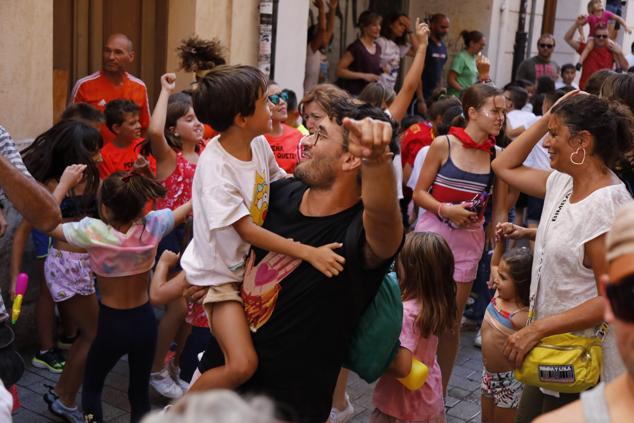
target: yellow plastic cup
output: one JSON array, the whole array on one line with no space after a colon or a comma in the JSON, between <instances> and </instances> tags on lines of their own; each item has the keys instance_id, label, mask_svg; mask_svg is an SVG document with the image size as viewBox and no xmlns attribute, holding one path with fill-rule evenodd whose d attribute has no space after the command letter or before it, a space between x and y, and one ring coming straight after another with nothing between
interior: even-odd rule
<instances>
[{"instance_id":1,"label":"yellow plastic cup","mask_svg":"<svg viewBox=\"0 0 634 423\"><path fill-rule=\"evenodd\" d=\"M409 390L414 391L420 389L425 383L427 379L429 371L428 367L423 363L415 358L412 358L412 366L410 372L406 377L396 379L401 383Z\"/></svg>"}]
</instances>

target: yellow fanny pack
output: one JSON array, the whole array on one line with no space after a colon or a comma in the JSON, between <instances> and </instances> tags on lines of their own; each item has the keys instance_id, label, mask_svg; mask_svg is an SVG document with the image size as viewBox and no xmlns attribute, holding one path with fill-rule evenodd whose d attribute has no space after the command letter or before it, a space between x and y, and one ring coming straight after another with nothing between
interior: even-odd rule
<instances>
[{"instance_id":1,"label":"yellow fanny pack","mask_svg":"<svg viewBox=\"0 0 634 423\"><path fill-rule=\"evenodd\" d=\"M525 357L521 367L515 370L515 378L525 384L563 393L579 393L593 387L599 382L602 366L602 342L608 329L607 323L603 322L597 330L594 337L585 337L567 333L553 335L543 338ZM544 254L542 247L540 257L535 257L536 273L531 289L528 324L532 323L536 316L536 299L541 276ZM547 232L551 223L556 221L571 196L572 191L568 191L563 197L559 205L551 210L553 216L547 219L544 231Z\"/></svg>"},{"instance_id":2,"label":"yellow fanny pack","mask_svg":"<svg viewBox=\"0 0 634 423\"><path fill-rule=\"evenodd\" d=\"M596 385L599 381L602 365L602 337L596 336L591 338L574 335L570 333L564 333L543 338L526 356L520 368L515 370L515 378L525 384L564 393L579 393Z\"/></svg>"}]
</instances>

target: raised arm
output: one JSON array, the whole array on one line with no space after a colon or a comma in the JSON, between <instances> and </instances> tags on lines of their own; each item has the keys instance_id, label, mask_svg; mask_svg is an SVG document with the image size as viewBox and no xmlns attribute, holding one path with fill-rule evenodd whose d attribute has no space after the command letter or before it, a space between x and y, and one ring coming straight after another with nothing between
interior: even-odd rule
<instances>
[{"instance_id":1,"label":"raised arm","mask_svg":"<svg viewBox=\"0 0 634 423\"><path fill-rule=\"evenodd\" d=\"M326 24L325 7L324 0L313 0L313 5L317 7L318 11L317 30L309 45L313 52L315 52L320 49L323 45L325 32L326 32Z\"/></svg>"},{"instance_id":2,"label":"raised arm","mask_svg":"<svg viewBox=\"0 0 634 423\"><path fill-rule=\"evenodd\" d=\"M574 34L576 30L584 25L585 21L585 17L582 15L578 16L566 33L565 32L564 39L567 44L571 46L575 52L578 51L580 44L577 40L574 39Z\"/></svg>"},{"instance_id":3,"label":"raised arm","mask_svg":"<svg viewBox=\"0 0 634 423\"><path fill-rule=\"evenodd\" d=\"M509 185L528 195L544 199L546 190L546 183L550 172L524 166L523 163L528 155L538 142L547 132L550 115L547 113L517 138L504 150L498 154L492 165L495 174Z\"/></svg>"},{"instance_id":4,"label":"raised arm","mask_svg":"<svg viewBox=\"0 0 634 423\"><path fill-rule=\"evenodd\" d=\"M349 131L349 150L351 154L362 158L361 181L361 196L364 207L363 218L363 224L366 238L365 255L365 263L367 267L372 268L378 266L397 252L403 237L403 226L397 198L395 177L392 165L392 156L387 152L392 136L392 128L389 123L366 118L360 121L345 118L342 125Z\"/></svg>"},{"instance_id":5,"label":"raised arm","mask_svg":"<svg viewBox=\"0 0 634 423\"><path fill-rule=\"evenodd\" d=\"M414 59L404 79L403 84L396 97L388 109L392 117L396 122L400 122L404 116L416 90L420 83L421 79L421 75L424 69L426 52L428 44L429 29L426 23L421 23L417 17L416 24L416 35L418 46Z\"/></svg>"},{"instance_id":6,"label":"raised arm","mask_svg":"<svg viewBox=\"0 0 634 423\"><path fill-rule=\"evenodd\" d=\"M164 134L168 102L169 97L175 88L176 77L174 73L167 73L161 76L161 91L151 118L147 134L150 139L152 152L157 162L157 178L162 179L158 174L161 168L170 168L172 172L176 164L176 154L168 144Z\"/></svg>"},{"instance_id":7,"label":"raised arm","mask_svg":"<svg viewBox=\"0 0 634 423\"><path fill-rule=\"evenodd\" d=\"M626 22L622 17L615 14L613 14L613 19L619 23L624 29L628 34L631 34L632 32L631 28L628 26Z\"/></svg>"},{"instance_id":8,"label":"raised arm","mask_svg":"<svg viewBox=\"0 0 634 423\"><path fill-rule=\"evenodd\" d=\"M338 0L330 0L329 5L329 9L326 20L327 20L326 26L326 30L324 32L322 39L322 47L326 49L329 44L334 32L334 26Z\"/></svg>"},{"instance_id":9,"label":"raised arm","mask_svg":"<svg viewBox=\"0 0 634 423\"><path fill-rule=\"evenodd\" d=\"M608 40L608 48L612 53L614 60L619 68L625 70L629 69L629 64L622 51L621 47L612 40Z\"/></svg>"}]
</instances>

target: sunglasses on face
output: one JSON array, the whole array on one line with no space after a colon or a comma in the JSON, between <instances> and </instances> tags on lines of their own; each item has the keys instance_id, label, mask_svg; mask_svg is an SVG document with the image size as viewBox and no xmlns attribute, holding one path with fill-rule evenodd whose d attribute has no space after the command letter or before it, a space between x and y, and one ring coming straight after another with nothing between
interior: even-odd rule
<instances>
[{"instance_id":1,"label":"sunglasses on face","mask_svg":"<svg viewBox=\"0 0 634 423\"><path fill-rule=\"evenodd\" d=\"M288 92L284 91L279 92L281 93L273 94L268 96L268 100L274 105L279 105L280 101L288 102L288 98L289 98Z\"/></svg>"},{"instance_id":2,"label":"sunglasses on face","mask_svg":"<svg viewBox=\"0 0 634 423\"><path fill-rule=\"evenodd\" d=\"M598 35L593 36L598 39L607 39L608 37L608 35L606 34L602 34Z\"/></svg>"},{"instance_id":3,"label":"sunglasses on face","mask_svg":"<svg viewBox=\"0 0 634 423\"><path fill-rule=\"evenodd\" d=\"M610 303L614 316L619 320L630 323L634 323L634 274L631 274L624 277L616 283L606 284L606 295Z\"/></svg>"},{"instance_id":4,"label":"sunglasses on face","mask_svg":"<svg viewBox=\"0 0 634 423\"><path fill-rule=\"evenodd\" d=\"M548 49L552 49L554 46L554 44L548 44L540 43L539 46L541 48Z\"/></svg>"}]
</instances>

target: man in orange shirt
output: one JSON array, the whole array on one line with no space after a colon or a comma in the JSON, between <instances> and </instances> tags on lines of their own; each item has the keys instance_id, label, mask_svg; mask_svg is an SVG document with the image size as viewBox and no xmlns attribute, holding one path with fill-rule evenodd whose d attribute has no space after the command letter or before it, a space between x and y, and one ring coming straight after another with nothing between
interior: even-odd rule
<instances>
[{"instance_id":1,"label":"man in orange shirt","mask_svg":"<svg viewBox=\"0 0 634 423\"><path fill-rule=\"evenodd\" d=\"M150 116L147 92L144 82L126 72L126 68L134 59L134 51L132 43L125 34L113 34L108 37L103 50L103 61L101 70L78 80L73 89L71 96L71 103L78 103L85 102L104 112L107 103L119 98L131 100L140 108L139 119L143 133L148 126ZM116 136L103 124L101 130L105 145L109 144Z\"/></svg>"},{"instance_id":2,"label":"man in orange shirt","mask_svg":"<svg viewBox=\"0 0 634 423\"><path fill-rule=\"evenodd\" d=\"M108 128L116 137L101 149L102 162L98 164L101 180L105 179L112 174L118 171L130 171L134 170L143 171L141 163L149 168L153 176L156 171L156 163L152 155L145 159L141 154L139 145L144 141L141 137L141 127L139 119L139 107L133 102L129 100L118 99L107 103L105 108L106 124Z\"/></svg>"}]
</instances>

